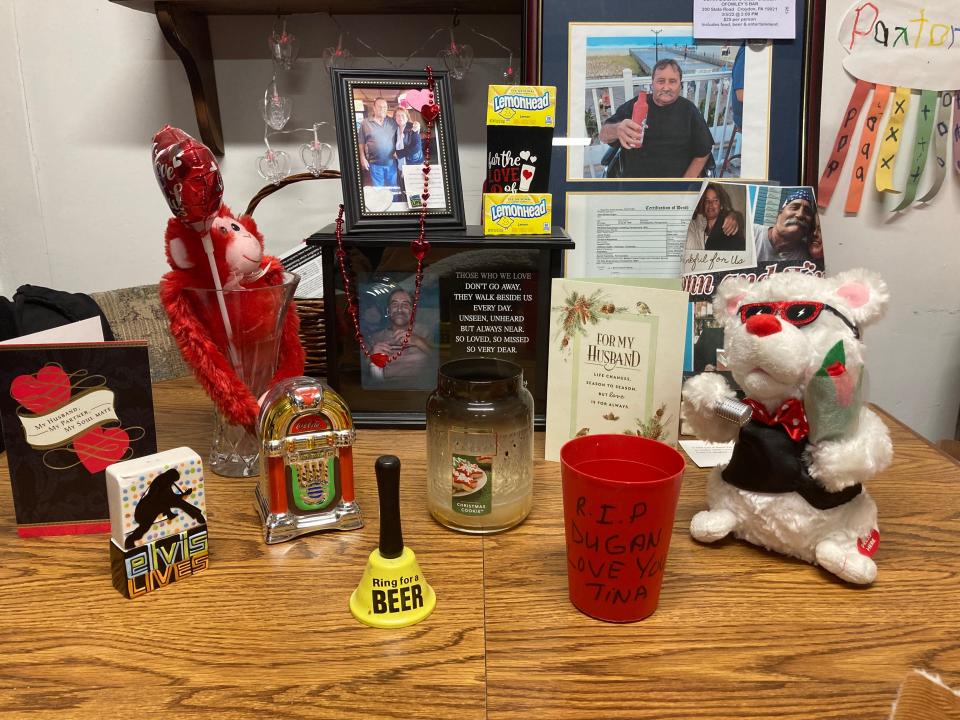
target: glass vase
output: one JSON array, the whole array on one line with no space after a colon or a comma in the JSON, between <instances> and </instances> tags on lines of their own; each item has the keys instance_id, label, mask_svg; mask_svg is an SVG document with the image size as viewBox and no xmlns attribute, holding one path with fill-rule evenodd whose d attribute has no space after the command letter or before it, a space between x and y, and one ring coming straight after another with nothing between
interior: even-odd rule
<instances>
[{"instance_id":1,"label":"glass vase","mask_svg":"<svg viewBox=\"0 0 960 720\"><path fill-rule=\"evenodd\" d=\"M224 290L189 288L185 290L187 299L210 338L222 352L255 399L265 392L277 368L279 348L284 321L300 278L294 273L284 273L284 283L267 287ZM230 477L247 477L259 475L259 459L260 443L258 437L241 426L232 423L219 410L215 410L214 436L206 468L220 475ZM231 331L226 330L225 314Z\"/></svg>"}]
</instances>

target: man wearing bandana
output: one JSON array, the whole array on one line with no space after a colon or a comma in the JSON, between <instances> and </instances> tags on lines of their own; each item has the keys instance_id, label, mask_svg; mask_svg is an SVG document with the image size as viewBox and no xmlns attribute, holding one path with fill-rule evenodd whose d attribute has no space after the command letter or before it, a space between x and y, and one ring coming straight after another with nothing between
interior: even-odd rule
<instances>
[{"instance_id":1,"label":"man wearing bandana","mask_svg":"<svg viewBox=\"0 0 960 720\"><path fill-rule=\"evenodd\" d=\"M798 188L788 192L782 199L777 218L773 226L754 226L754 234L757 262L796 261L805 261L812 260L807 241L814 228L816 211L812 191L808 188Z\"/></svg>"}]
</instances>

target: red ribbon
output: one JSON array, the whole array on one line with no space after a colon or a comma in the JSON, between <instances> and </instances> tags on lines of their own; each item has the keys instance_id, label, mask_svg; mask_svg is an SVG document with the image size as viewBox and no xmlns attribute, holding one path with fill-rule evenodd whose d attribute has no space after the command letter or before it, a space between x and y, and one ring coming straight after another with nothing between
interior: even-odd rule
<instances>
[{"instance_id":1,"label":"red ribbon","mask_svg":"<svg viewBox=\"0 0 960 720\"><path fill-rule=\"evenodd\" d=\"M761 402L748 398L743 401L753 409L752 419L769 426L780 424L792 440L797 441L801 440L809 434L809 427L802 402L795 398L789 398L771 415Z\"/></svg>"}]
</instances>

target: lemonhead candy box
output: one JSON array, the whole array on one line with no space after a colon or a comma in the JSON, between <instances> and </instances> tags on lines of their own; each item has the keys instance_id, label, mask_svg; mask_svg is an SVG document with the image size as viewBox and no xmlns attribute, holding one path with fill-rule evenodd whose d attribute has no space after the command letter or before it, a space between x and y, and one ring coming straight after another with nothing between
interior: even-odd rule
<instances>
[{"instance_id":1,"label":"lemonhead candy box","mask_svg":"<svg viewBox=\"0 0 960 720\"><path fill-rule=\"evenodd\" d=\"M554 127L556 119L556 86L499 85L490 85L488 93L487 125L502 125L544 127Z\"/></svg>"},{"instance_id":2,"label":"lemonhead candy box","mask_svg":"<svg viewBox=\"0 0 960 720\"><path fill-rule=\"evenodd\" d=\"M485 193L483 197L484 233L488 235L530 235L547 234L551 233L552 213L552 197L550 193L538 194L506 193Z\"/></svg>"}]
</instances>

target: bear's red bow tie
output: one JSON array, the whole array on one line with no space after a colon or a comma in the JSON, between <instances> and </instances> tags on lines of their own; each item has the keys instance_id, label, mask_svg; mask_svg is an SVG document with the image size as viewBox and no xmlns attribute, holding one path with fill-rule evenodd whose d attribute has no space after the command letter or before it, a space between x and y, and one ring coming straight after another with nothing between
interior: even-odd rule
<instances>
[{"instance_id":1,"label":"bear's red bow tie","mask_svg":"<svg viewBox=\"0 0 960 720\"><path fill-rule=\"evenodd\" d=\"M806 437L809 432L809 427L802 402L794 397L785 401L773 414L769 413L763 404L755 400L748 398L743 401L753 409L752 419L769 426L781 424L792 440L798 441Z\"/></svg>"}]
</instances>

